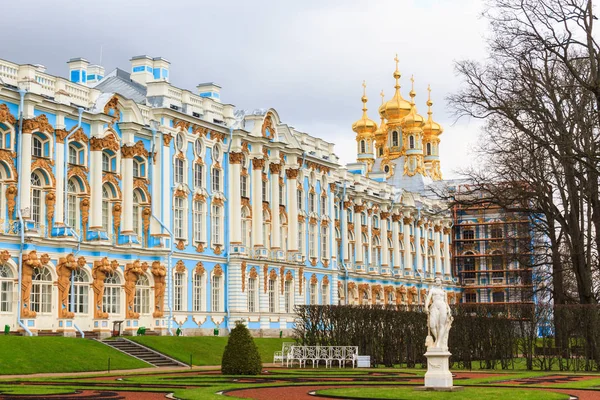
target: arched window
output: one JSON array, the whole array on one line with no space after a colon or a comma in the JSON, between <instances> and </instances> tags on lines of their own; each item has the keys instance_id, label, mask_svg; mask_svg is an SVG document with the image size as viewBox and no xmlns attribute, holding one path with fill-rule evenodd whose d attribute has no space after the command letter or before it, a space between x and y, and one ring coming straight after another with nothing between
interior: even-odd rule
<instances>
[{"instance_id":1,"label":"arched window","mask_svg":"<svg viewBox=\"0 0 600 400\"><path fill-rule=\"evenodd\" d=\"M325 215L329 214L326 212L328 211L327 202L327 196L321 196L321 202L320 209L321 215L325 216Z\"/></svg>"},{"instance_id":2,"label":"arched window","mask_svg":"<svg viewBox=\"0 0 600 400\"><path fill-rule=\"evenodd\" d=\"M257 286L257 279L255 278L249 278L248 283L248 289L247 293L248 299L248 312L252 313L257 312L256 306L257 302L256 298L258 293Z\"/></svg>"},{"instance_id":3,"label":"arched window","mask_svg":"<svg viewBox=\"0 0 600 400\"><path fill-rule=\"evenodd\" d=\"M217 168L213 168L212 173L212 191L215 192L220 192L221 190L221 170Z\"/></svg>"},{"instance_id":4,"label":"arched window","mask_svg":"<svg viewBox=\"0 0 600 400\"><path fill-rule=\"evenodd\" d=\"M388 256L389 258L388 265L394 265L393 248L393 244L392 240L388 238Z\"/></svg>"},{"instance_id":5,"label":"arched window","mask_svg":"<svg viewBox=\"0 0 600 400\"><path fill-rule=\"evenodd\" d=\"M112 198L112 190L108 185L104 185L102 189L102 227L104 232L110 232L109 228L111 216L110 211L110 202Z\"/></svg>"},{"instance_id":6,"label":"arched window","mask_svg":"<svg viewBox=\"0 0 600 400\"><path fill-rule=\"evenodd\" d=\"M378 237L374 236L372 242L371 258L371 262L372 266L379 266L381 261L381 257L380 252L381 248L380 245L380 241Z\"/></svg>"},{"instance_id":7,"label":"arched window","mask_svg":"<svg viewBox=\"0 0 600 400\"><path fill-rule=\"evenodd\" d=\"M133 229L134 233L140 237L142 236L143 230L141 222L142 220L141 215L142 209L140 205L140 195L138 191L139 190L135 190L133 194Z\"/></svg>"},{"instance_id":8,"label":"arched window","mask_svg":"<svg viewBox=\"0 0 600 400\"><path fill-rule=\"evenodd\" d=\"M316 230L316 225L309 225L309 257L314 258L318 257L317 256L317 252L316 247L317 243Z\"/></svg>"},{"instance_id":9,"label":"arched window","mask_svg":"<svg viewBox=\"0 0 600 400\"><path fill-rule=\"evenodd\" d=\"M108 172L116 172L117 170L116 154L109 150L104 150L102 153L102 167L103 171Z\"/></svg>"},{"instance_id":10,"label":"arched window","mask_svg":"<svg viewBox=\"0 0 600 400\"><path fill-rule=\"evenodd\" d=\"M361 212L361 224L364 226L368 225L367 224L367 214L363 212L362 214Z\"/></svg>"},{"instance_id":11,"label":"arched window","mask_svg":"<svg viewBox=\"0 0 600 400\"><path fill-rule=\"evenodd\" d=\"M415 147L415 143L414 136L410 135L412 136L409 136L409 145L410 149L414 149Z\"/></svg>"},{"instance_id":12,"label":"arched window","mask_svg":"<svg viewBox=\"0 0 600 400\"><path fill-rule=\"evenodd\" d=\"M184 160L177 158L176 157L174 164L174 180L175 184L180 184L184 183Z\"/></svg>"},{"instance_id":13,"label":"arched window","mask_svg":"<svg viewBox=\"0 0 600 400\"><path fill-rule=\"evenodd\" d=\"M144 159L138 156L137 156L133 158L133 176L139 178L145 178L146 176L146 163Z\"/></svg>"},{"instance_id":14,"label":"arched window","mask_svg":"<svg viewBox=\"0 0 600 400\"><path fill-rule=\"evenodd\" d=\"M38 132L33 135L32 142L32 155L36 157L49 157L49 142L46 136Z\"/></svg>"},{"instance_id":15,"label":"arched window","mask_svg":"<svg viewBox=\"0 0 600 400\"><path fill-rule=\"evenodd\" d=\"M245 197L248 198L248 178L246 175L242 175L240 178L240 189L241 197Z\"/></svg>"},{"instance_id":16,"label":"arched window","mask_svg":"<svg viewBox=\"0 0 600 400\"><path fill-rule=\"evenodd\" d=\"M121 292L121 283L119 275L114 272L110 272L112 273L107 274L104 281L105 285L103 299L103 312L111 314L120 314Z\"/></svg>"},{"instance_id":17,"label":"arched window","mask_svg":"<svg viewBox=\"0 0 600 400\"><path fill-rule=\"evenodd\" d=\"M221 289L221 285L222 277L214 275L212 278L212 307L211 311L216 312L222 312Z\"/></svg>"},{"instance_id":18,"label":"arched window","mask_svg":"<svg viewBox=\"0 0 600 400\"><path fill-rule=\"evenodd\" d=\"M268 186L268 182L264 180L263 179L261 183L262 197L262 201L264 202L268 202L269 200Z\"/></svg>"},{"instance_id":19,"label":"arched window","mask_svg":"<svg viewBox=\"0 0 600 400\"><path fill-rule=\"evenodd\" d=\"M297 193L297 206L299 211L302 210L303 210L303 194L302 190L298 190Z\"/></svg>"},{"instance_id":20,"label":"arched window","mask_svg":"<svg viewBox=\"0 0 600 400\"><path fill-rule=\"evenodd\" d=\"M269 279L268 282L268 302L269 312L272 313L276 313L277 311L277 284L276 286L277 281L274 279Z\"/></svg>"},{"instance_id":21,"label":"arched window","mask_svg":"<svg viewBox=\"0 0 600 400\"><path fill-rule=\"evenodd\" d=\"M52 294L52 277L49 269L45 267L34 269L32 278L33 282L31 291L30 306L31 311L43 314L51 312Z\"/></svg>"},{"instance_id":22,"label":"arched window","mask_svg":"<svg viewBox=\"0 0 600 400\"><path fill-rule=\"evenodd\" d=\"M77 142L71 142L69 145L69 163L76 165L83 165L85 162L85 156L84 147L81 143Z\"/></svg>"},{"instance_id":23,"label":"arched window","mask_svg":"<svg viewBox=\"0 0 600 400\"><path fill-rule=\"evenodd\" d=\"M288 233L287 219L285 215L286 214L280 213L280 242L281 250L285 252L287 252L288 248L288 236L287 231Z\"/></svg>"},{"instance_id":24,"label":"arched window","mask_svg":"<svg viewBox=\"0 0 600 400\"><path fill-rule=\"evenodd\" d=\"M141 314L150 314L150 283L148 278L144 273L138 277L136 284L136 291L134 299L134 312Z\"/></svg>"},{"instance_id":25,"label":"arched window","mask_svg":"<svg viewBox=\"0 0 600 400\"><path fill-rule=\"evenodd\" d=\"M69 304L73 304L74 308L72 311L77 314L88 314L89 310L88 303L90 279L88 273L83 269L78 269L73 271L72 276L72 283L73 281L72 289L69 293Z\"/></svg>"},{"instance_id":26,"label":"arched window","mask_svg":"<svg viewBox=\"0 0 600 400\"><path fill-rule=\"evenodd\" d=\"M185 274L182 272L175 272L174 275L173 293L174 297L174 311L183 311L185 302L184 301L184 296Z\"/></svg>"},{"instance_id":27,"label":"arched window","mask_svg":"<svg viewBox=\"0 0 600 400\"><path fill-rule=\"evenodd\" d=\"M428 156L432 154L432 150L431 143L427 143L426 147L427 153Z\"/></svg>"},{"instance_id":28,"label":"arched window","mask_svg":"<svg viewBox=\"0 0 600 400\"><path fill-rule=\"evenodd\" d=\"M392 146L395 147L399 146L399 136L397 131L392 131Z\"/></svg>"},{"instance_id":29,"label":"arched window","mask_svg":"<svg viewBox=\"0 0 600 400\"><path fill-rule=\"evenodd\" d=\"M79 225L77 216L78 212L78 199L77 195L79 186L78 182L75 181L75 178L71 178L68 182L67 203L67 208L66 212L67 216L67 225L75 230L79 229Z\"/></svg>"},{"instance_id":30,"label":"arched window","mask_svg":"<svg viewBox=\"0 0 600 400\"><path fill-rule=\"evenodd\" d=\"M203 234L205 229L204 218L204 203L198 200L194 200L193 204L193 208L194 238L194 242L203 242Z\"/></svg>"},{"instance_id":31,"label":"arched window","mask_svg":"<svg viewBox=\"0 0 600 400\"><path fill-rule=\"evenodd\" d=\"M11 131L9 128L2 124L0 124L0 149L6 149L11 150L12 148L12 140Z\"/></svg>"},{"instance_id":32,"label":"arched window","mask_svg":"<svg viewBox=\"0 0 600 400\"><path fill-rule=\"evenodd\" d=\"M364 233L361 234L362 242L363 259L365 263L366 264L367 264L369 259L368 257L369 253L369 241L367 235Z\"/></svg>"},{"instance_id":33,"label":"arched window","mask_svg":"<svg viewBox=\"0 0 600 400\"><path fill-rule=\"evenodd\" d=\"M265 210L264 212L263 210L263 243L264 247L269 248L271 247L271 230L270 217L269 213Z\"/></svg>"},{"instance_id":34,"label":"arched window","mask_svg":"<svg viewBox=\"0 0 600 400\"><path fill-rule=\"evenodd\" d=\"M379 218L377 216L373 216L373 228L378 229L379 229Z\"/></svg>"},{"instance_id":35,"label":"arched window","mask_svg":"<svg viewBox=\"0 0 600 400\"><path fill-rule=\"evenodd\" d=\"M492 274L492 278L503 278L504 276L504 271L503 273L504 268L503 257L502 253L498 251L495 251L492 255L492 270L495 271L499 271L497 272L493 272Z\"/></svg>"},{"instance_id":36,"label":"arched window","mask_svg":"<svg viewBox=\"0 0 600 400\"><path fill-rule=\"evenodd\" d=\"M38 171L31 174L31 218L36 224L40 224L43 219L42 215L43 211L42 200L43 202L42 193L42 185L43 179Z\"/></svg>"},{"instance_id":37,"label":"arched window","mask_svg":"<svg viewBox=\"0 0 600 400\"><path fill-rule=\"evenodd\" d=\"M309 193L309 211L310 213L314 213L315 211L315 194L313 193Z\"/></svg>"},{"instance_id":38,"label":"arched window","mask_svg":"<svg viewBox=\"0 0 600 400\"><path fill-rule=\"evenodd\" d=\"M0 265L0 312L12 312L13 296L14 274L12 270L8 264Z\"/></svg>"},{"instance_id":39,"label":"arched window","mask_svg":"<svg viewBox=\"0 0 600 400\"><path fill-rule=\"evenodd\" d=\"M360 153L366 153L366 147L365 140L361 140L360 143Z\"/></svg>"},{"instance_id":40,"label":"arched window","mask_svg":"<svg viewBox=\"0 0 600 400\"><path fill-rule=\"evenodd\" d=\"M378 151L379 157L382 157L383 155L383 151L384 153L383 147L379 147Z\"/></svg>"},{"instance_id":41,"label":"arched window","mask_svg":"<svg viewBox=\"0 0 600 400\"><path fill-rule=\"evenodd\" d=\"M279 204L281 205L285 205L286 201L285 200L285 185L279 185Z\"/></svg>"},{"instance_id":42,"label":"arched window","mask_svg":"<svg viewBox=\"0 0 600 400\"><path fill-rule=\"evenodd\" d=\"M204 296L204 274L195 273L193 280L193 311L197 312L205 310Z\"/></svg>"},{"instance_id":43,"label":"arched window","mask_svg":"<svg viewBox=\"0 0 600 400\"><path fill-rule=\"evenodd\" d=\"M306 251L305 246L305 223L299 222L298 225L298 251L304 256Z\"/></svg>"},{"instance_id":44,"label":"arched window","mask_svg":"<svg viewBox=\"0 0 600 400\"><path fill-rule=\"evenodd\" d=\"M242 223L242 227L241 231L242 235L242 243L245 247L250 248L252 247L252 236L251 231L252 221L248 207L243 207L241 213Z\"/></svg>"},{"instance_id":45,"label":"arched window","mask_svg":"<svg viewBox=\"0 0 600 400\"><path fill-rule=\"evenodd\" d=\"M196 163L194 165L194 186L197 188L203 188L204 184L204 169L202 164Z\"/></svg>"}]
</instances>

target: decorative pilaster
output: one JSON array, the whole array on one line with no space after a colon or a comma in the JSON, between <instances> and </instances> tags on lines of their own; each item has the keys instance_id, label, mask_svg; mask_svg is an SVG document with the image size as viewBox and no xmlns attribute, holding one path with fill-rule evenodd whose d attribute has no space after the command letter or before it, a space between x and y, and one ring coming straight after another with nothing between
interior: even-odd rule
<instances>
[{"instance_id":1,"label":"decorative pilaster","mask_svg":"<svg viewBox=\"0 0 600 400\"><path fill-rule=\"evenodd\" d=\"M399 227L399 222L402 217L398 214L392 214L392 233L393 255L393 267L395 271L399 271L400 267L400 250Z\"/></svg>"},{"instance_id":2,"label":"decorative pilaster","mask_svg":"<svg viewBox=\"0 0 600 400\"><path fill-rule=\"evenodd\" d=\"M415 225L414 236L415 253L416 261L415 266L416 264L416 269L420 274L424 274L422 262L421 238L421 227L423 223L422 220L418 220Z\"/></svg>"},{"instance_id":3,"label":"decorative pilaster","mask_svg":"<svg viewBox=\"0 0 600 400\"><path fill-rule=\"evenodd\" d=\"M404 276L413 276L413 264L411 248L410 243L410 227L413 221L410 216L406 215L403 219L403 230L404 260Z\"/></svg>"},{"instance_id":4,"label":"decorative pilaster","mask_svg":"<svg viewBox=\"0 0 600 400\"><path fill-rule=\"evenodd\" d=\"M102 140L97 138L90 138L90 169L91 183L90 188L91 192L90 205L90 225L89 230L94 231L100 231L102 228L102 150Z\"/></svg>"},{"instance_id":5,"label":"decorative pilaster","mask_svg":"<svg viewBox=\"0 0 600 400\"><path fill-rule=\"evenodd\" d=\"M130 236L134 234L133 227L133 158L135 151L133 146L124 146L121 149L123 185L122 197L123 203L123 209L121 214L122 218L121 227L121 234L124 236ZM136 241L138 240L132 237L132 240Z\"/></svg>"},{"instance_id":6,"label":"decorative pilaster","mask_svg":"<svg viewBox=\"0 0 600 400\"><path fill-rule=\"evenodd\" d=\"M442 225L436 224L434 227L434 245L435 267L435 275L438 276L442 275L443 271L442 270L442 264L441 253L440 238L442 229Z\"/></svg>"},{"instance_id":7,"label":"decorative pilaster","mask_svg":"<svg viewBox=\"0 0 600 400\"><path fill-rule=\"evenodd\" d=\"M391 213L385 212L380 212L380 221L381 233L380 237L381 249L381 267L387 269L389 266L389 257L388 234L388 220Z\"/></svg>"},{"instance_id":8,"label":"decorative pilaster","mask_svg":"<svg viewBox=\"0 0 600 400\"><path fill-rule=\"evenodd\" d=\"M363 251L362 234L362 221L361 214L364 209L364 205L354 205L354 227L355 245L356 265L357 269L361 268L366 263L364 259Z\"/></svg>"},{"instance_id":9,"label":"decorative pilaster","mask_svg":"<svg viewBox=\"0 0 600 400\"><path fill-rule=\"evenodd\" d=\"M341 255L345 263L347 263L351 260L351 256L353 256L349 254L348 225L348 213L353 211L348 211L348 207L345 206L350 203L342 201L342 205L340 215L340 222L341 244ZM348 264L346 267L349 268Z\"/></svg>"},{"instance_id":10,"label":"decorative pilaster","mask_svg":"<svg viewBox=\"0 0 600 400\"><path fill-rule=\"evenodd\" d=\"M31 220L31 211L30 207L31 203L31 180L32 148L32 132L26 129L24 124L20 139L22 142L22 153L20 158L21 166L21 176L19 176L19 191L18 191L20 202L19 206L22 216L25 220Z\"/></svg>"},{"instance_id":11,"label":"decorative pilaster","mask_svg":"<svg viewBox=\"0 0 600 400\"><path fill-rule=\"evenodd\" d=\"M55 160L56 194L55 221L54 226L62 226L66 223L64 204L65 204L64 197L64 191L66 182L66 178L64 168L64 162L68 152L64 138L68 135L68 131L61 129L57 129L55 133L56 135L56 145ZM50 225L49 229L53 228Z\"/></svg>"}]
</instances>

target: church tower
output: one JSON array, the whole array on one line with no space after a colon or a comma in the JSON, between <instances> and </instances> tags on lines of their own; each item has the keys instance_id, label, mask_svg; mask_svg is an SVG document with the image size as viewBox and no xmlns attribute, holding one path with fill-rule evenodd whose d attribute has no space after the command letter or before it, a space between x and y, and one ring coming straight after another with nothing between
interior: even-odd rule
<instances>
[{"instance_id":1,"label":"church tower","mask_svg":"<svg viewBox=\"0 0 600 400\"><path fill-rule=\"evenodd\" d=\"M431 107L433 103L431 100L431 90L428 85L428 98L427 102L428 110L428 118L423 127L423 140L424 152L425 168L428 176L429 176L435 181L442 179L439 156L439 148L440 140L439 136L444 132L439 123L433 121Z\"/></svg>"},{"instance_id":2,"label":"church tower","mask_svg":"<svg viewBox=\"0 0 600 400\"><path fill-rule=\"evenodd\" d=\"M366 95L366 84L363 80L363 95L361 99L363 106L363 114L361 119L353 123L352 130L356 133L357 151L357 161L367 165L367 172L371 172L374 162L374 155L373 146L375 138L375 131L377 131L377 124L372 120L368 118L367 111L367 103L368 99Z\"/></svg>"}]
</instances>

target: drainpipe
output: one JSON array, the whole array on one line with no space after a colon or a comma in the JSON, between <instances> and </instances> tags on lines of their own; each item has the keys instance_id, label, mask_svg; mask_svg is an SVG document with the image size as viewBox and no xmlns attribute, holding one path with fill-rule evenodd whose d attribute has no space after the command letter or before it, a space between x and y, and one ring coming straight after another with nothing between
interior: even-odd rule
<instances>
[{"instance_id":1,"label":"drainpipe","mask_svg":"<svg viewBox=\"0 0 600 400\"><path fill-rule=\"evenodd\" d=\"M72 227L68 226L68 174L67 176L68 164L69 148L68 143L69 139L75 132L81 128L82 120L83 108L79 106L78 111L78 123L76 127L68 134L64 140L65 145L64 164L63 168L64 170L64 178L63 217L65 228L65 234L67 229L70 229L73 234L77 239L77 245L75 253L76 254L80 251L81 241L81 237Z\"/></svg>"},{"instance_id":2,"label":"drainpipe","mask_svg":"<svg viewBox=\"0 0 600 400\"><path fill-rule=\"evenodd\" d=\"M170 250L167 259L167 277L169 285L169 292L171 301L172 303L172 263L173 245L174 237L172 231L163 223L161 219L152 212L152 206L151 209L151 217L158 222L162 229L166 231L170 236ZM153 159L154 159L156 144L155 146L157 130L156 127L157 123L152 123L153 121L151 123L152 139L152 157L149 157L149 178L150 182L153 182L152 176L153 172ZM173 320L172 304L169 305L168 332L170 336L174 335L172 328L172 318ZM160 177L161 194L164 190L164 169L163 167ZM158 199L154 200L158 202Z\"/></svg>"},{"instance_id":3,"label":"drainpipe","mask_svg":"<svg viewBox=\"0 0 600 400\"><path fill-rule=\"evenodd\" d=\"M23 322L21 318L21 314L22 302L21 298L22 288L22 269L23 253L25 241L25 227L21 212L21 208L19 202L20 193L17 189L16 203L17 209L17 215L19 220L20 244L18 262L18 290L17 313L17 320L20 327L25 330L28 336L34 336L28 328ZM15 136L15 140L18 141L18 151L16 155L17 169L17 174L18 178L23 179L21 176L21 161L20 159L22 155L22 140L18 139L22 132L23 118L24 98L27 91L23 89L19 89L20 100L19 107L19 123L18 132Z\"/></svg>"},{"instance_id":4,"label":"drainpipe","mask_svg":"<svg viewBox=\"0 0 600 400\"><path fill-rule=\"evenodd\" d=\"M227 255L227 269L225 287L228 287L230 279L230 255L231 251L230 236L229 229L225 229L225 239ZM229 128L229 141L227 151L227 157L224 157L224 177L228 177L229 163L229 156L232 144L233 130L233 123ZM227 300L226 312L227 318L227 327L230 333L231 331L230 316L230 312L229 301ZM231 183L229 182L227 186L227 202L231 201ZM229 208L229 204L225 209L225 221L230 221Z\"/></svg>"},{"instance_id":5,"label":"drainpipe","mask_svg":"<svg viewBox=\"0 0 600 400\"><path fill-rule=\"evenodd\" d=\"M340 222L341 230L341 241L340 252L339 256L340 264L344 269L345 281L345 305L348 305L348 279L349 273L347 267L343 258L343 252L344 246L347 246L347 243L344 243L344 236L345 238L344 232L347 232L347 218ZM346 193L346 181L344 180L342 196L341 200L343 205ZM340 218L341 216L341 209L340 211Z\"/></svg>"}]
</instances>

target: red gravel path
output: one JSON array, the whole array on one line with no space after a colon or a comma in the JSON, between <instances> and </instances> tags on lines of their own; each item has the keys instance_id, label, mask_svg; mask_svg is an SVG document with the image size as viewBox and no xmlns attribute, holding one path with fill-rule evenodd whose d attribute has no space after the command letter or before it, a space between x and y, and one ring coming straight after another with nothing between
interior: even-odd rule
<instances>
[{"instance_id":1,"label":"red gravel path","mask_svg":"<svg viewBox=\"0 0 600 400\"><path fill-rule=\"evenodd\" d=\"M0 399L5 400L21 400L26 399L41 398L49 400L60 400L64 399L69 400L164 400L167 393L139 392L124 392L101 390L82 390L72 394L43 395L43 397L31 396L0 396Z\"/></svg>"}]
</instances>

